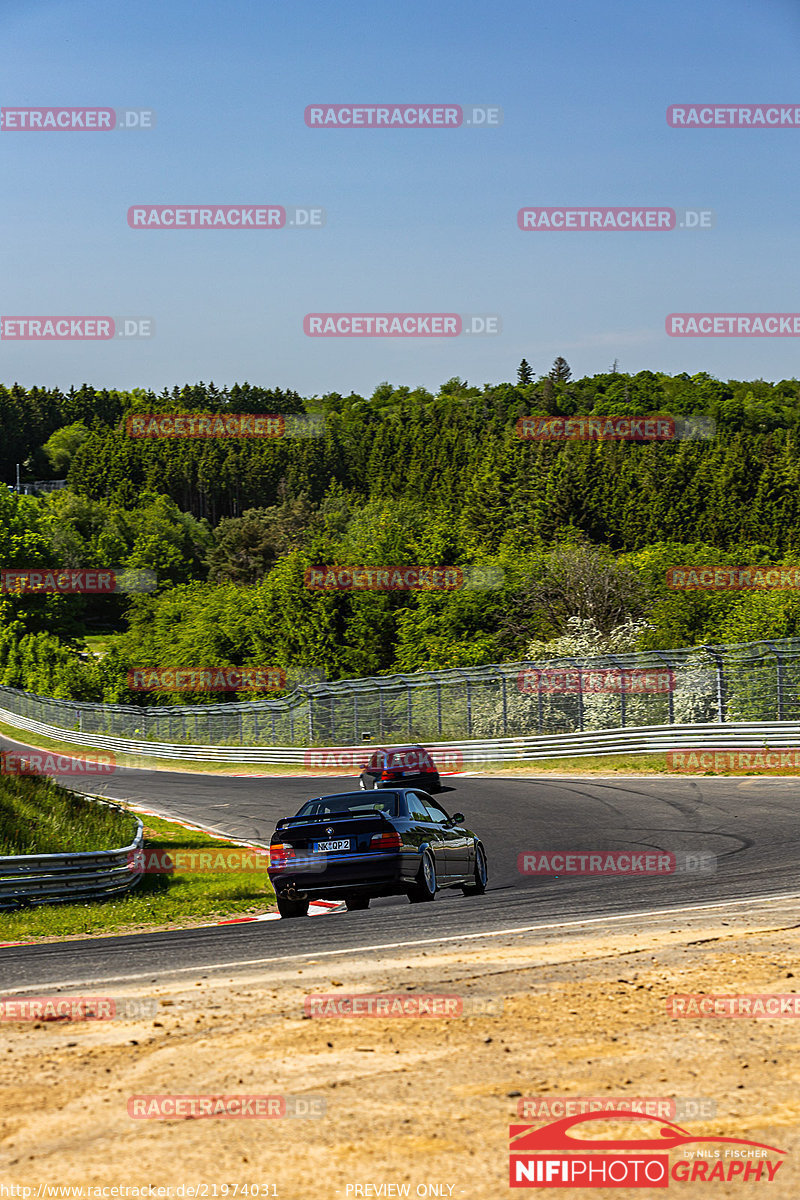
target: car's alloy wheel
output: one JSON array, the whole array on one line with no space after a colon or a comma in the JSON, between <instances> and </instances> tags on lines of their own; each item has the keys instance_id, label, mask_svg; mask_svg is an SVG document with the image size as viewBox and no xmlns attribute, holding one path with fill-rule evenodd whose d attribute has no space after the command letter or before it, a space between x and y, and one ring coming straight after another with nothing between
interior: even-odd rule
<instances>
[{"instance_id":1,"label":"car's alloy wheel","mask_svg":"<svg viewBox=\"0 0 800 1200\"><path fill-rule=\"evenodd\" d=\"M366 787L365 781L364 781L363 777L359 777L359 782L360 790L367 790Z\"/></svg>"},{"instance_id":2,"label":"car's alloy wheel","mask_svg":"<svg viewBox=\"0 0 800 1200\"><path fill-rule=\"evenodd\" d=\"M413 903L433 901L437 890L436 872L433 858L430 852L427 850L423 852L421 865L417 878L417 883L408 890L409 899Z\"/></svg>"},{"instance_id":3,"label":"car's alloy wheel","mask_svg":"<svg viewBox=\"0 0 800 1200\"><path fill-rule=\"evenodd\" d=\"M369 907L371 898L367 895L362 895L354 894L349 896L345 897L345 904L348 911L363 910Z\"/></svg>"},{"instance_id":4,"label":"car's alloy wheel","mask_svg":"<svg viewBox=\"0 0 800 1200\"><path fill-rule=\"evenodd\" d=\"M309 903L308 899L302 899L292 900L287 897L276 896L279 913L282 918L304 917L308 915L308 911Z\"/></svg>"},{"instance_id":5,"label":"car's alloy wheel","mask_svg":"<svg viewBox=\"0 0 800 1200\"><path fill-rule=\"evenodd\" d=\"M475 851L475 862L473 880L471 884L462 885L462 889L465 895L472 894L485 894L488 878L488 867L485 852L482 846L478 844Z\"/></svg>"}]
</instances>

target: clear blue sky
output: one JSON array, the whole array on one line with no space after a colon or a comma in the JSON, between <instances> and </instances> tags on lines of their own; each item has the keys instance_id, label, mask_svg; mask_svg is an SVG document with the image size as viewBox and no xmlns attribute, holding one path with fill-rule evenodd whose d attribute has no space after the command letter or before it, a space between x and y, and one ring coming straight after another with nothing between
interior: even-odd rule
<instances>
[{"instance_id":1,"label":"clear blue sky","mask_svg":"<svg viewBox=\"0 0 800 1200\"><path fill-rule=\"evenodd\" d=\"M2 315L148 315L157 326L151 341L56 344L0 341L0 380L8 383L162 388L196 380L293 388L304 394L352 390L369 394L380 381L432 387L457 374L476 384L513 378L523 355L538 375L563 353L577 376L605 370L616 357L622 370L708 371L721 377L778 379L799 374L797 338L669 339L663 321L670 311L800 312L798 205L800 130L670 130L664 110L677 102L800 103L800 2L793 0L496 0L492 4L300 0L280 4L254 0L2 0L3 106L101 105L155 109L158 126L150 132L2 133ZM307 103L381 101L500 105L505 113L502 128L442 130L314 130L303 123ZM303 315L317 311L498 313L504 321L500 336L453 339L311 339L302 332ZM306 204L326 209L327 225L315 231L131 230L125 218L130 204ZM713 231L522 233L515 216L523 205L630 205L713 208Z\"/></svg>"}]
</instances>

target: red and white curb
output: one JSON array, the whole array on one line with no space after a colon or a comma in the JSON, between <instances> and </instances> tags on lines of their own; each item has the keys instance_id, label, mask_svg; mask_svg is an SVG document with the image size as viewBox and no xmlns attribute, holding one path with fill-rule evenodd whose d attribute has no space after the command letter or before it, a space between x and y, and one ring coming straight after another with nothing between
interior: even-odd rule
<instances>
[{"instance_id":1,"label":"red and white curb","mask_svg":"<svg viewBox=\"0 0 800 1200\"><path fill-rule=\"evenodd\" d=\"M191 825L173 818L166 818L155 812L136 806L135 812L155 817L194 831L201 831L214 838L256 850L264 850L265 846L257 846L252 843L241 841L199 825ZM253 917L233 918L194 928L210 928L225 925L281 920L280 914L275 912ZM334 911L342 911L346 908L343 902L334 901L318 900L309 903L308 916L316 916L327 915Z\"/></svg>"},{"instance_id":2,"label":"red and white curb","mask_svg":"<svg viewBox=\"0 0 800 1200\"><path fill-rule=\"evenodd\" d=\"M315 916L329 915L335 911L344 911L346 905L342 902L319 900L309 902L308 916ZM282 919L279 913L269 913L261 916L236 918L218 922L217 925L228 925L253 922L262 922Z\"/></svg>"}]
</instances>

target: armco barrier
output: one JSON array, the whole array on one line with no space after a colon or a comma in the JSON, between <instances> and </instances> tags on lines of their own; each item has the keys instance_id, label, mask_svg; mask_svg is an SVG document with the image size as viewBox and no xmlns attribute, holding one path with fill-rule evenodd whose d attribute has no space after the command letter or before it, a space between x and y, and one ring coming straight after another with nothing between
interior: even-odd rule
<instances>
[{"instance_id":1,"label":"armco barrier","mask_svg":"<svg viewBox=\"0 0 800 1200\"><path fill-rule=\"evenodd\" d=\"M406 742L452 744L483 739L511 739L701 723L800 721L800 638L764 642L525 661L360 678L322 681L312 668L294 671L294 690L286 696L251 701L140 705L67 700L35 695L7 685L0 686L0 705L14 727L32 729L35 722L64 731L63 741L74 742L73 734L170 745L248 748Z\"/></svg>"},{"instance_id":2,"label":"armco barrier","mask_svg":"<svg viewBox=\"0 0 800 1200\"><path fill-rule=\"evenodd\" d=\"M0 857L0 909L13 909L21 906L59 901L75 901L101 898L125 892L134 886L143 875L141 855L133 853L142 849L144 832L141 820L136 818L137 832L130 846L110 851L11 856Z\"/></svg>"},{"instance_id":3,"label":"armco barrier","mask_svg":"<svg viewBox=\"0 0 800 1200\"><path fill-rule=\"evenodd\" d=\"M425 743L434 758L449 751L465 765L499 761L526 761L605 754L645 754L697 748L710 749L728 749L760 747L785 748L800 746L800 722L773 721L644 726L588 731L582 733L455 742ZM82 747L110 751L144 759L154 758L239 764L306 764L310 756L341 757L347 762L359 759L359 752L368 758L372 745L327 747L265 746L227 747L145 742L74 732L22 718L0 709L0 723L13 724L17 729Z\"/></svg>"}]
</instances>

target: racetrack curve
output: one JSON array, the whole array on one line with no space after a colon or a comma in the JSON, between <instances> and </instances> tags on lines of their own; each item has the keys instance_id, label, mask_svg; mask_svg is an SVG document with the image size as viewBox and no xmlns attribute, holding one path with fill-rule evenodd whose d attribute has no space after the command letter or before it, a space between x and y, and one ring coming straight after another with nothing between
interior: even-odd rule
<instances>
[{"instance_id":1,"label":"racetrack curve","mask_svg":"<svg viewBox=\"0 0 800 1200\"><path fill-rule=\"evenodd\" d=\"M617 778L510 778L485 776L445 779L444 807L466 814L466 824L485 842L489 863L489 889L484 897L463 897L460 892L442 892L433 905L409 905L404 897L374 901L369 911L335 914L320 919L267 922L0 948L0 987L5 993L44 985L67 986L140 977L152 982L179 971L209 972L264 959L363 950L377 946L625 914L776 895L797 890L800 831L797 779L685 777ZM353 782L343 778L225 777L173 772L122 769L96 789L106 795L243 840L267 843L277 819L294 812L310 796L349 789ZM523 851L639 850L711 851L718 857L715 874L665 877L525 877L517 871L517 856ZM0 749L13 744L0 738Z\"/></svg>"}]
</instances>

